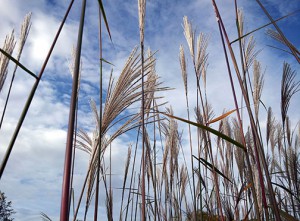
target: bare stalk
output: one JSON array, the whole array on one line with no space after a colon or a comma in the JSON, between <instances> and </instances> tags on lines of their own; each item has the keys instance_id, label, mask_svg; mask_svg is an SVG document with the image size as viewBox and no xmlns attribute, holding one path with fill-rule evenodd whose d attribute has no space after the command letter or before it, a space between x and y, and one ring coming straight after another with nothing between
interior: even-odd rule
<instances>
[{"instance_id":1,"label":"bare stalk","mask_svg":"<svg viewBox=\"0 0 300 221\"><path fill-rule=\"evenodd\" d=\"M74 127L76 111L76 105L78 90L78 86L80 66L80 57L81 55L82 41L84 24L86 4L86 0L82 0L82 8L80 22L79 27L77 44L75 62L74 67L73 78L72 93L70 106L68 130L65 157L64 173L63 177L62 192L61 207L60 220L65 221L69 219L70 191L70 181L72 157L73 138L74 134Z\"/></svg>"},{"instance_id":2,"label":"bare stalk","mask_svg":"<svg viewBox=\"0 0 300 221\"><path fill-rule=\"evenodd\" d=\"M142 168L141 177L142 175L141 186L142 201L141 208L141 219L142 221L146 221L146 208L145 187L145 137L145 114L144 85L144 34L145 20L146 4L146 0L138 0L139 23L140 33L140 37L141 57L141 62L142 68L141 66L142 80L142 101L141 99L142 107L142 136Z\"/></svg>"},{"instance_id":3,"label":"bare stalk","mask_svg":"<svg viewBox=\"0 0 300 221\"><path fill-rule=\"evenodd\" d=\"M102 67L103 63L102 58L102 19L101 21L102 14L99 6L99 40L100 60L100 79L99 86L100 94L99 101L100 105L99 116L99 126L98 124L99 130L99 137L100 141L99 142L101 145L102 141L102 101L103 103L102 96L102 89L103 91L102 85L103 87L102 82L103 77L102 74ZM97 221L98 213L98 209L99 193L100 173L100 162L101 158L100 149L99 147L98 156L98 162L96 188L95 202L94 215L94 221ZM110 202L111 198L110 199L109 197L108 202Z\"/></svg>"}]
</instances>

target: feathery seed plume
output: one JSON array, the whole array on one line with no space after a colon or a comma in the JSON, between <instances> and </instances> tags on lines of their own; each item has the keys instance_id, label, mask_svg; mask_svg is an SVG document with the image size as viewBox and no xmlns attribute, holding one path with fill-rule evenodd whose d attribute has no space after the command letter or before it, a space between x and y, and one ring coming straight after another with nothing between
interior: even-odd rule
<instances>
[{"instance_id":1,"label":"feathery seed plume","mask_svg":"<svg viewBox=\"0 0 300 221\"><path fill-rule=\"evenodd\" d=\"M189 47L190 53L192 57L193 61L194 61L195 58L194 47L195 32L193 30L192 25L188 20L187 16L184 16L183 19L183 23L184 35L187 41Z\"/></svg>"},{"instance_id":2,"label":"feathery seed plume","mask_svg":"<svg viewBox=\"0 0 300 221\"><path fill-rule=\"evenodd\" d=\"M187 77L186 62L184 51L184 49L182 45L180 45L180 53L179 57L181 69L182 77L184 82L185 92L187 96Z\"/></svg>"},{"instance_id":3,"label":"feathery seed plume","mask_svg":"<svg viewBox=\"0 0 300 221\"><path fill-rule=\"evenodd\" d=\"M144 36L145 22L145 18L146 4L146 0L138 0L138 8L139 20L140 36L140 41L143 42L144 42Z\"/></svg>"},{"instance_id":4,"label":"feathery seed plume","mask_svg":"<svg viewBox=\"0 0 300 221\"><path fill-rule=\"evenodd\" d=\"M7 75L8 71L9 58L4 55L5 54L0 53L0 93L2 89ZM12 31L11 34L7 35L5 40L4 43L3 50L9 54L10 55L11 55L14 49L16 43L14 37L14 31Z\"/></svg>"}]
</instances>

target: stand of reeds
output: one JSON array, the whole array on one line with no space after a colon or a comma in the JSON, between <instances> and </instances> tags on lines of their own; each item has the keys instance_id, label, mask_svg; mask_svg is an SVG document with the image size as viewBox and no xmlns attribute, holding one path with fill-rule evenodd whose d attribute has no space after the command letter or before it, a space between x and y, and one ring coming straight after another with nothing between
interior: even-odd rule
<instances>
[{"instance_id":1,"label":"stand of reeds","mask_svg":"<svg viewBox=\"0 0 300 221\"><path fill-rule=\"evenodd\" d=\"M300 219L300 125L297 119L290 119L288 113L292 98L300 89L297 73L289 63L282 61L281 102L280 100L281 120L276 120L271 107L265 107L262 98L265 74L262 63L258 59L259 52L253 34L261 29L273 26L276 30L270 29L266 33L286 47L287 56L292 56L299 63L299 51L288 39L277 24L278 20L287 19L295 12L274 20L261 1L256 0L257 5L271 22L250 32L245 32L243 12L234 0L237 39L230 39L217 3L212 0L212 9L215 13L220 39L219 43L223 51L233 102L233 108L216 117L210 104L212 98L207 95L207 89L211 82L207 82L208 66L210 60L208 53L210 36L202 32L197 33L186 15L183 19L183 31L186 42L179 47L179 58L186 102L186 116L178 116L162 99L161 92L171 88L162 85L156 71L155 53L145 51L145 42L147 26L146 17L146 0L138 0L138 10L140 37L139 47L133 48L121 72L116 79L110 74L108 86L103 85L103 65L113 65L103 58L103 23L112 41L109 25L102 1L98 0L99 14L99 101L90 101L95 123L93 131L84 131L78 124L77 117L80 82L80 74L82 39L84 29L86 1L83 0L79 26L77 44L72 68L73 82L65 157L60 216L61 221L93 218L98 221L101 202L105 203L107 220L187 220L199 221L210 220L284 220L295 221ZM5 119L5 113L9 103L17 68L20 68L36 79L2 161L0 171L0 178L5 179L4 171L7 164L20 130L54 47L73 4L71 1L40 72L37 76L19 62L30 28L30 14L25 18L22 28L17 58L12 56L15 45L14 32L8 35L0 52L0 93L7 79L9 61L15 64L1 117L0 130ZM128 132L132 139L125 162L122 187L115 187L112 182L112 148L118 148L113 141ZM77 150L85 151L90 156L83 186L80 190L74 190L75 156ZM267 113L266 125L262 125L260 118L261 108ZM196 81L195 94L189 94L190 81ZM114 201L115 195L120 194L121 202ZM52 220L46 214L42 213L43 220ZM188 61L190 61L193 73L189 73ZM75 201L74 192L79 193L79 198ZM128 110L139 105L138 111ZM189 105L194 98L195 108ZM94 204L93 214L89 209ZM79 218L79 209L84 211Z\"/></svg>"}]
</instances>

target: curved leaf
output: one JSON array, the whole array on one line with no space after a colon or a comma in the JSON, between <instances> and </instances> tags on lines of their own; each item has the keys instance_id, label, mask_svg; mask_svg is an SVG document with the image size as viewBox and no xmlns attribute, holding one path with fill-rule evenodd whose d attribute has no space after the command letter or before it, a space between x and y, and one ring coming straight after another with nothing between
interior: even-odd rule
<instances>
[{"instance_id":1,"label":"curved leaf","mask_svg":"<svg viewBox=\"0 0 300 221\"><path fill-rule=\"evenodd\" d=\"M101 10L105 24L109 35L111 42L112 40L112 39L109 27L107 20L105 11L103 5L102 0L98 0L99 4L99 6Z\"/></svg>"},{"instance_id":2,"label":"curved leaf","mask_svg":"<svg viewBox=\"0 0 300 221\"><path fill-rule=\"evenodd\" d=\"M296 200L300 200L299 197L298 197L290 190L284 186L273 182L270 183L274 185L275 185L283 189L296 198L298 199Z\"/></svg>"},{"instance_id":3,"label":"curved leaf","mask_svg":"<svg viewBox=\"0 0 300 221\"><path fill-rule=\"evenodd\" d=\"M223 173L210 163L204 159L202 158L200 158L200 159L193 155L194 158L196 159L209 169L212 170L213 170L227 180L232 183L230 179L226 177Z\"/></svg>"},{"instance_id":4,"label":"curved leaf","mask_svg":"<svg viewBox=\"0 0 300 221\"><path fill-rule=\"evenodd\" d=\"M246 152L247 152L246 148L240 143L236 141L224 134L218 131L211 128L198 123L194 122L178 117L165 113L161 112L158 113L160 113L171 118L173 118L181 121L195 126L205 130L212 133L221 138L231 143L240 148Z\"/></svg>"}]
</instances>

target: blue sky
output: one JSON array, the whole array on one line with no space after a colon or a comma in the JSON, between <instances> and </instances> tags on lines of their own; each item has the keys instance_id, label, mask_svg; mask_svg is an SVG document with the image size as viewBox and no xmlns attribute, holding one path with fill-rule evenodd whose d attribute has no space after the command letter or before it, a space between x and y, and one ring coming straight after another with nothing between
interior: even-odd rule
<instances>
[{"instance_id":1,"label":"blue sky","mask_svg":"<svg viewBox=\"0 0 300 221\"><path fill-rule=\"evenodd\" d=\"M71 77L68 68L72 47L76 42L78 21L81 2L76 0L72 11L38 89L11 156L0 184L0 188L12 202L16 211L15 220L41 220L39 213L44 212L55 220L59 217L62 176L71 84ZM208 94L216 115L220 115L224 109L231 110L234 106L230 91L222 47L213 9L209 0L164 0L148 0L147 4L146 19L145 44L154 51L158 50L156 69L165 85L175 89L163 94L176 115L185 117L184 92L178 57L180 44L183 44L188 55L187 46L183 33L182 20L186 14L198 33L203 32L210 35L207 83L208 87ZM69 1L65 0L33 0L29 1L11 0L0 0L0 44L2 45L6 35L14 28L18 38L21 21L27 13L32 12L32 27L20 61L36 74L40 69ZM124 62L134 46L139 44L137 1L110 0L104 3L113 41L112 45L104 29L104 58L114 64L114 75L117 76L123 66ZM89 99L98 97L98 29L97 0L88 2L83 48L82 88L80 96L79 126L90 130L94 122L89 109ZM266 70L265 83L262 99L267 107L271 105L279 121L280 85L283 61L289 62L298 73L297 77L299 81L299 65L293 57L281 51L270 48L266 45L281 46L265 34L266 28L253 34L257 42L257 49L263 49L257 58ZM34 80L19 69L15 82L12 95L3 127L0 132L0 156L1 160ZM247 32L269 22L255 1L237 1L244 11ZM115 140L112 159L114 163L113 173L117 174L113 180L115 187L120 187L123 171L123 163L130 137L125 136ZM275 19L300 8L300 2L296 0L285 1L275 0L264 0L263 2ZM278 22L288 39L299 49L300 13ZM217 1L231 40L237 37L236 31L233 1ZM75 181L75 189L80 189L88 162L88 156L84 153L78 152ZM289 114L295 122L299 120L300 97L298 93L291 102ZM191 60L187 55L188 59L190 94L194 92ZM0 95L0 114L3 106L8 87L8 82ZM104 84L107 85L111 67L106 64ZM264 123L266 114L262 111L261 118ZM118 200L118 191L115 191L115 199ZM195 106L194 98L191 102L191 107ZM10 78L8 74L7 82Z\"/></svg>"}]
</instances>

